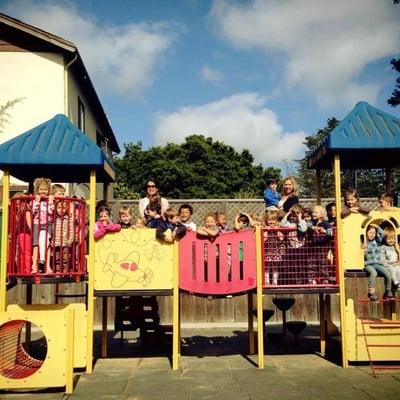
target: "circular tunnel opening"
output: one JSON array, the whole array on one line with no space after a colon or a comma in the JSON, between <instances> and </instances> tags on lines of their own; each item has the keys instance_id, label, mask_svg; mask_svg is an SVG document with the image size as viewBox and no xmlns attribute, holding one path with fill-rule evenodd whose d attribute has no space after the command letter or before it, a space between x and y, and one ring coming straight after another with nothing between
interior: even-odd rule
<instances>
[{"instance_id":1,"label":"circular tunnel opening","mask_svg":"<svg viewBox=\"0 0 400 400\"><path fill-rule=\"evenodd\" d=\"M0 326L0 375L6 378L17 379L22 379L30 376L36 373L41 367L47 355L47 341L41 329L36 325L31 322L23 320L13 320L5 323Z\"/></svg>"}]
</instances>

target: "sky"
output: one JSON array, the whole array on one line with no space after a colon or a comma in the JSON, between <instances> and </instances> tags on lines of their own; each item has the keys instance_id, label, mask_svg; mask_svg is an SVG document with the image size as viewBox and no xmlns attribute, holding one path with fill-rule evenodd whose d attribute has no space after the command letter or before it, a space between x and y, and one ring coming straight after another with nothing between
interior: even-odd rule
<instances>
[{"instance_id":1,"label":"sky","mask_svg":"<svg viewBox=\"0 0 400 400\"><path fill-rule=\"evenodd\" d=\"M121 149L125 143L143 142L143 148L170 143L182 143L187 135L201 134L232 146L239 151L246 148L253 154L256 163L288 169L294 160L304 157L304 138L324 127L329 117L344 118L358 101L364 101L400 118L400 107L392 108L387 103L399 74L391 69L390 59L400 57L400 5L393 5L393 0L242 0L87 0L52 1L0 0L0 11L11 16L72 41L77 46L112 126Z\"/></svg>"}]
</instances>

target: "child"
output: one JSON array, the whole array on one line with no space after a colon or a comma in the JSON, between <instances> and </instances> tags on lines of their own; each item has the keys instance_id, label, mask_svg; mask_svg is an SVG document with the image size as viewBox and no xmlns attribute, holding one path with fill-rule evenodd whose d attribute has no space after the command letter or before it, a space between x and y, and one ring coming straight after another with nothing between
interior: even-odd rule
<instances>
[{"instance_id":1,"label":"child","mask_svg":"<svg viewBox=\"0 0 400 400\"><path fill-rule=\"evenodd\" d=\"M334 202L331 202L327 204L325 208L326 209L327 217L328 222L330 223L332 227L336 225L336 207Z\"/></svg>"},{"instance_id":2,"label":"child","mask_svg":"<svg viewBox=\"0 0 400 400\"><path fill-rule=\"evenodd\" d=\"M196 224L191 220L193 212L193 208L191 205L187 204L182 204L179 208L179 218L181 223L186 227L187 231L192 231L196 232L197 228Z\"/></svg>"},{"instance_id":3,"label":"child","mask_svg":"<svg viewBox=\"0 0 400 400\"><path fill-rule=\"evenodd\" d=\"M63 185L59 184L53 184L51 188L51 195L55 196L56 197L65 196L65 188Z\"/></svg>"},{"instance_id":4,"label":"child","mask_svg":"<svg viewBox=\"0 0 400 400\"><path fill-rule=\"evenodd\" d=\"M368 298L372 301L376 301L377 297L375 292L376 278L379 275L384 277L385 281L385 289L386 287L385 297L389 299L393 298L393 294L391 290L391 275L389 271L381 262L381 247L383 239L383 230L378 226L374 224L370 224L367 228L366 233L366 242L362 246L364 253L364 269L369 274L368 285Z\"/></svg>"},{"instance_id":5,"label":"child","mask_svg":"<svg viewBox=\"0 0 400 400\"><path fill-rule=\"evenodd\" d=\"M254 228L258 226L261 227L262 227L263 223L263 220L259 214L252 214L250 217L251 221L253 222L253 226Z\"/></svg>"},{"instance_id":6,"label":"child","mask_svg":"<svg viewBox=\"0 0 400 400\"><path fill-rule=\"evenodd\" d=\"M313 226L312 217L312 210L309 208L304 208L303 211L302 217L303 219L306 223L308 228L311 228Z\"/></svg>"},{"instance_id":7,"label":"child","mask_svg":"<svg viewBox=\"0 0 400 400\"><path fill-rule=\"evenodd\" d=\"M15 209L16 229L15 234L17 244L16 253L16 259L18 271L24 274L31 274L32 258L32 219L31 210L29 204L29 198L20 193L16 193L13 197L15 199Z\"/></svg>"},{"instance_id":8,"label":"child","mask_svg":"<svg viewBox=\"0 0 400 400\"><path fill-rule=\"evenodd\" d=\"M249 228L253 226L253 223L250 216L246 213L240 213L236 214L234 223L235 225L235 230L238 231L240 230Z\"/></svg>"},{"instance_id":9,"label":"child","mask_svg":"<svg viewBox=\"0 0 400 400\"><path fill-rule=\"evenodd\" d=\"M155 203L151 202L146 206L145 212L147 220L145 224L146 227L151 228L158 228L158 226L160 226L163 221L161 217L161 204L156 202Z\"/></svg>"},{"instance_id":10,"label":"child","mask_svg":"<svg viewBox=\"0 0 400 400\"><path fill-rule=\"evenodd\" d=\"M96 240L99 239L109 232L118 232L121 230L121 226L112 222L111 217L111 209L105 202L102 206L98 207L98 219L95 224L94 236Z\"/></svg>"},{"instance_id":11,"label":"child","mask_svg":"<svg viewBox=\"0 0 400 400\"><path fill-rule=\"evenodd\" d=\"M56 204L56 214L54 224L54 231L53 238L54 252L53 256L54 258L56 271L67 273L71 266L70 264L72 253L72 245L75 239L74 222L74 207L70 207L67 201L59 200Z\"/></svg>"},{"instance_id":12,"label":"child","mask_svg":"<svg viewBox=\"0 0 400 400\"><path fill-rule=\"evenodd\" d=\"M121 227L121 229L131 228L135 227L133 221L132 209L130 207L126 206L121 206L118 213L119 215L118 223Z\"/></svg>"},{"instance_id":13,"label":"child","mask_svg":"<svg viewBox=\"0 0 400 400\"><path fill-rule=\"evenodd\" d=\"M326 211L322 206L318 205L317 205L313 207L312 218L312 225L310 229L316 233L331 236L333 236L333 232L331 224L327 221L327 218Z\"/></svg>"},{"instance_id":14,"label":"child","mask_svg":"<svg viewBox=\"0 0 400 400\"><path fill-rule=\"evenodd\" d=\"M302 276L305 272L304 265L306 260L304 258L304 252L299 250L305 245L305 238L307 230L307 223L302 219L303 207L299 204L295 204L290 208L289 212L285 215L280 224L283 227L291 228L287 234L287 251L285 259L286 267L286 283L293 281L297 286L303 283L304 276Z\"/></svg>"},{"instance_id":15,"label":"child","mask_svg":"<svg viewBox=\"0 0 400 400\"><path fill-rule=\"evenodd\" d=\"M393 196L387 193L382 193L378 198L379 205L380 209L380 211L394 211L393 202L394 201Z\"/></svg>"},{"instance_id":16,"label":"child","mask_svg":"<svg viewBox=\"0 0 400 400\"><path fill-rule=\"evenodd\" d=\"M214 238L218 235L220 231L217 225L216 217L214 213L208 213L205 217L204 222L204 226L200 227L198 227L197 232L197 234L202 236L206 236L210 238Z\"/></svg>"},{"instance_id":17,"label":"child","mask_svg":"<svg viewBox=\"0 0 400 400\"><path fill-rule=\"evenodd\" d=\"M326 209L320 205L315 205L312 214L312 225L310 229L312 233L311 238L311 242L310 255L307 260L307 271L308 283L312 284L316 284L317 280L321 280L321 283L328 284L330 275L329 273L328 256L332 251L330 244L330 240L333 236L333 228L326 218Z\"/></svg>"},{"instance_id":18,"label":"child","mask_svg":"<svg viewBox=\"0 0 400 400\"><path fill-rule=\"evenodd\" d=\"M343 209L341 213L341 218L343 218L351 214L352 213L356 213L369 214L370 210L360 206L359 201L359 197L357 191L354 189L350 188L345 192L344 197L344 205Z\"/></svg>"},{"instance_id":19,"label":"child","mask_svg":"<svg viewBox=\"0 0 400 400\"><path fill-rule=\"evenodd\" d=\"M34 190L35 198L32 203L33 221L33 259L32 272L37 274L38 270L39 264L45 265L45 273L51 273L52 271L50 267L50 258L48 252L50 239L52 235L52 227L54 207L52 194L49 197L51 186L51 179L41 178L34 179Z\"/></svg>"},{"instance_id":20,"label":"child","mask_svg":"<svg viewBox=\"0 0 400 400\"><path fill-rule=\"evenodd\" d=\"M179 220L179 214L177 210L173 208L168 208L164 213L165 220L162 220L160 224L156 230L156 237L166 242L171 243L175 240L182 238L186 232L186 228Z\"/></svg>"},{"instance_id":21,"label":"child","mask_svg":"<svg viewBox=\"0 0 400 400\"><path fill-rule=\"evenodd\" d=\"M229 226L228 228L226 214L222 212L216 212L215 215L216 220L216 224L219 230L219 232L226 232L230 231Z\"/></svg>"},{"instance_id":22,"label":"child","mask_svg":"<svg viewBox=\"0 0 400 400\"><path fill-rule=\"evenodd\" d=\"M276 178L272 178L267 181L267 187L264 191L264 198L266 209L267 210L278 210L279 204L280 199L281 201L281 196L277 191L277 187L278 183Z\"/></svg>"},{"instance_id":23,"label":"child","mask_svg":"<svg viewBox=\"0 0 400 400\"><path fill-rule=\"evenodd\" d=\"M394 290L400 290L400 276L399 253L399 247L396 241L396 231L392 228L385 228L383 235L383 243L381 247L381 262L390 273Z\"/></svg>"},{"instance_id":24,"label":"child","mask_svg":"<svg viewBox=\"0 0 400 400\"><path fill-rule=\"evenodd\" d=\"M265 214L265 224L266 228L263 235L264 237L265 271L265 285L269 285L271 276L270 275L272 272L272 285L278 285L279 274L279 270L285 249L283 241L284 240L284 236L279 226L279 213L275 210L268 210Z\"/></svg>"}]
</instances>

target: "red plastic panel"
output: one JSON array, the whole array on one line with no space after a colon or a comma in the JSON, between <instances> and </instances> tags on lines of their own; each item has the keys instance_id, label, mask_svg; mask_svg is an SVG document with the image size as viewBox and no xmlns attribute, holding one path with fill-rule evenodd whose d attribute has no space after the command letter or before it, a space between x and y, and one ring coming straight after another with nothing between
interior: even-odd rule
<instances>
[{"instance_id":1,"label":"red plastic panel","mask_svg":"<svg viewBox=\"0 0 400 400\"><path fill-rule=\"evenodd\" d=\"M210 295L223 295L240 293L255 288L256 284L256 257L255 234L250 228L239 232L230 232L222 233L213 240L197 236L195 232L189 232L179 241L180 288L197 294Z\"/></svg>"}]
</instances>

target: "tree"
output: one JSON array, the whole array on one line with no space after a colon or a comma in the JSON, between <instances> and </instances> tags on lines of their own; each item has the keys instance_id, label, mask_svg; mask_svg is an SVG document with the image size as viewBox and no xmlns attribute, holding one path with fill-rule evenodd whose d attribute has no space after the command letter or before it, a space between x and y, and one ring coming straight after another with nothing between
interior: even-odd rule
<instances>
[{"instance_id":1,"label":"tree","mask_svg":"<svg viewBox=\"0 0 400 400\"><path fill-rule=\"evenodd\" d=\"M200 135L193 135L186 137L184 144L178 144L169 143L163 147L157 146L152 147L147 150L142 149L142 142L125 144L125 156L114 158L117 174L117 182L114 195L118 198L136 198L143 193L143 185L147 179L155 179L163 195L172 198L232 198L246 194L253 197L260 197L267 178L272 176L280 178L280 170L272 167L264 169L262 165L254 165L254 158L248 150L237 151L231 146Z\"/></svg>"},{"instance_id":2,"label":"tree","mask_svg":"<svg viewBox=\"0 0 400 400\"><path fill-rule=\"evenodd\" d=\"M400 75L396 80L396 84L395 88L392 93L392 95L388 100L388 104L389 104L393 107L399 106L400 102ZM399 73L400 73L400 59L393 59L391 60L392 68L393 69Z\"/></svg>"}]
</instances>

